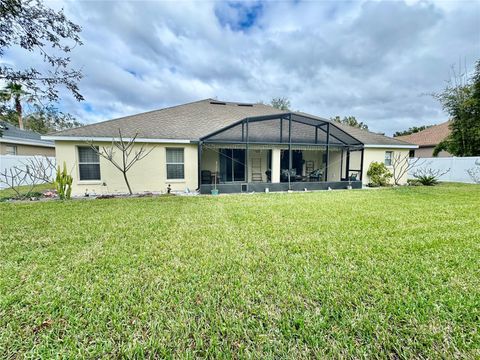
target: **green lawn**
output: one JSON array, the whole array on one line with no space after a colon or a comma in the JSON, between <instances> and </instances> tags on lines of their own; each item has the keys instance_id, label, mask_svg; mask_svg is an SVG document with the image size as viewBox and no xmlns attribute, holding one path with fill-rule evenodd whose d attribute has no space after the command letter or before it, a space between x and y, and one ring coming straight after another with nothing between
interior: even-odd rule
<instances>
[{"instance_id":1,"label":"green lawn","mask_svg":"<svg viewBox=\"0 0 480 360\"><path fill-rule=\"evenodd\" d=\"M480 185L442 185L437 187L418 187L364 191L337 191L310 193L243 195L212 197L168 197L12 204L0 203L0 358L158 357L293 358L321 357L344 358L480 358Z\"/></svg>"}]
</instances>

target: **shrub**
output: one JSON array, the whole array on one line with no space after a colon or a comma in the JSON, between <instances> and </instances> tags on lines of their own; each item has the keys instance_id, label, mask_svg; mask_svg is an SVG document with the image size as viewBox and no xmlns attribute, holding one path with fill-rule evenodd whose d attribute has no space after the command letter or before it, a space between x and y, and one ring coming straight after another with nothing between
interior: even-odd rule
<instances>
[{"instance_id":1,"label":"shrub","mask_svg":"<svg viewBox=\"0 0 480 360\"><path fill-rule=\"evenodd\" d=\"M60 166L58 166L56 178L54 183L57 190L58 196L59 194L60 199L64 200L67 199L67 200L71 198L72 184L73 180L72 176L67 173L66 165L65 161L63 164L63 171L60 170Z\"/></svg>"},{"instance_id":2,"label":"shrub","mask_svg":"<svg viewBox=\"0 0 480 360\"><path fill-rule=\"evenodd\" d=\"M392 177L392 175L388 169L386 167L384 163L378 162L372 162L367 173L370 179L370 185L373 186L384 186L388 185L389 182Z\"/></svg>"},{"instance_id":3,"label":"shrub","mask_svg":"<svg viewBox=\"0 0 480 360\"><path fill-rule=\"evenodd\" d=\"M438 179L435 177L431 175L419 175L417 178L418 182L423 185L428 186L433 186L437 184L438 184Z\"/></svg>"},{"instance_id":4,"label":"shrub","mask_svg":"<svg viewBox=\"0 0 480 360\"><path fill-rule=\"evenodd\" d=\"M450 168L444 171L440 170L436 170L429 168L423 168L415 171L416 172L412 175L423 185L428 186L433 186L439 183L439 178L449 172Z\"/></svg>"}]
</instances>

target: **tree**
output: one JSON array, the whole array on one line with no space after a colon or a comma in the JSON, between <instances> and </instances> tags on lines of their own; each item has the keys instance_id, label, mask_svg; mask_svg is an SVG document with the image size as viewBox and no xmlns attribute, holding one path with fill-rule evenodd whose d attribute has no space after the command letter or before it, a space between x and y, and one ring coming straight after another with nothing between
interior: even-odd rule
<instances>
[{"instance_id":1,"label":"tree","mask_svg":"<svg viewBox=\"0 0 480 360\"><path fill-rule=\"evenodd\" d=\"M77 100L84 100L78 89L77 83L82 77L81 71L70 67L70 59L68 55L75 46L82 45L79 34L82 30L79 26L67 19L63 10L57 11L49 8L38 0L0 0L0 58L4 56L5 51L13 47L19 47L27 51L30 57L32 52L37 52L48 65L46 70L33 67L21 69L15 67L8 62L2 62L0 66L0 79L20 85L33 96L47 98L50 102L59 100L58 87L65 86Z\"/></svg>"},{"instance_id":2,"label":"tree","mask_svg":"<svg viewBox=\"0 0 480 360\"><path fill-rule=\"evenodd\" d=\"M82 123L78 121L70 114L61 112L57 108L50 104L45 106L42 106L38 104L33 104L33 111L25 117L26 128L41 134L45 134L50 132L59 131L76 127L82 126Z\"/></svg>"},{"instance_id":3,"label":"tree","mask_svg":"<svg viewBox=\"0 0 480 360\"><path fill-rule=\"evenodd\" d=\"M330 119L333 121L346 125L359 128L364 130L368 130L368 125L367 125L362 122L360 122L353 116L344 117L342 120L339 115L334 117Z\"/></svg>"},{"instance_id":4,"label":"tree","mask_svg":"<svg viewBox=\"0 0 480 360\"><path fill-rule=\"evenodd\" d=\"M44 105L40 103L28 103L28 106L22 108L22 125L24 129L31 130L41 134L77 127L82 125L82 123L78 121L70 114L61 112L52 104ZM0 104L0 119L16 126L20 126L17 111L11 108L5 104ZM0 96L4 93L0 92Z\"/></svg>"},{"instance_id":5,"label":"tree","mask_svg":"<svg viewBox=\"0 0 480 360\"><path fill-rule=\"evenodd\" d=\"M6 87L0 91L0 100L4 102L9 102L13 100L15 111L16 117L16 121L20 129L24 129L23 118L22 98L28 94L22 89L22 85L11 82L6 85Z\"/></svg>"},{"instance_id":6,"label":"tree","mask_svg":"<svg viewBox=\"0 0 480 360\"><path fill-rule=\"evenodd\" d=\"M127 174L134 164L149 155L154 148L152 147L148 152L144 143L133 153L135 147L137 135L130 139L124 139L119 128L119 139L112 138L112 143L110 147L101 147L97 146L92 142L90 142L90 146L97 154L110 162L122 173L130 195L133 195L128 179ZM117 159L115 149L119 150L121 153L121 159Z\"/></svg>"},{"instance_id":7,"label":"tree","mask_svg":"<svg viewBox=\"0 0 480 360\"><path fill-rule=\"evenodd\" d=\"M434 156L437 156L440 151L445 150L455 156L480 156L480 59L476 64L474 75L469 79L467 72L458 72L452 69L453 76L448 82L446 88L440 93L432 94L441 103L443 108L450 115L450 122L449 127L451 131L449 136L434 148Z\"/></svg>"},{"instance_id":8,"label":"tree","mask_svg":"<svg viewBox=\"0 0 480 360\"><path fill-rule=\"evenodd\" d=\"M398 186L401 184L402 179L410 170L423 164L425 161L420 158L410 158L408 153L394 152L391 163L392 169L392 177L395 185Z\"/></svg>"},{"instance_id":9,"label":"tree","mask_svg":"<svg viewBox=\"0 0 480 360\"><path fill-rule=\"evenodd\" d=\"M420 126L415 126L408 128L408 130L394 132L393 137L403 136L408 135L419 132L431 127L433 125L422 125Z\"/></svg>"},{"instance_id":10,"label":"tree","mask_svg":"<svg viewBox=\"0 0 480 360\"><path fill-rule=\"evenodd\" d=\"M290 108L291 104L289 99L285 97L280 97L276 98L273 98L271 101L271 106L275 108L283 111L287 111L291 109Z\"/></svg>"}]
</instances>

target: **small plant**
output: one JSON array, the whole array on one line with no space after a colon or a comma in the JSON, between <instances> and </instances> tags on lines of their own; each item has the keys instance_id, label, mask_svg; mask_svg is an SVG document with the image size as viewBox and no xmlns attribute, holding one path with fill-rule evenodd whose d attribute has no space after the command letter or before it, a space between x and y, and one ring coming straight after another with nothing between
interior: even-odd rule
<instances>
[{"instance_id":1,"label":"small plant","mask_svg":"<svg viewBox=\"0 0 480 360\"><path fill-rule=\"evenodd\" d=\"M443 170L437 169L437 170L429 168L422 168L417 170L416 170L414 174L413 175L422 185L429 186L433 186L438 184L439 182L439 178L444 175L448 173L451 169Z\"/></svg>"},{"instance_id":2,"label":"small plant","mask_svg":"<svg viewBox=\"0 0 480 360\"><path fill-rule=\"evenodd\" d=\"M408 179L407 181L407 185L410 186L418 186L422 185L418 179Z\"/></svg>"},{"instance_id":3,"label":"small plant","mask_svg":"<svg viewBox=\"0 0 480 360\"><path fill-rule=\"evenodd\" d=\"M386 167L384 163L378 162L372 162L367 173L367 174L370 179L370 186L378 187L379 186L386 186L389 182L392 177L392 175Z\"/></svg>"},{"instance_id":4,"label":"small plant","mask_svg":"<svg viewBox=\"0 0 480 360\"><path fill-rule=\"evenodd\" d=\"M60 166L58 166L56 178L54 184L61 200L67 200L71 198L72 184L73 180L72 176L68 174L65 161L63 164L63 171L60 170Z\"/></svg>"}]
</instances>

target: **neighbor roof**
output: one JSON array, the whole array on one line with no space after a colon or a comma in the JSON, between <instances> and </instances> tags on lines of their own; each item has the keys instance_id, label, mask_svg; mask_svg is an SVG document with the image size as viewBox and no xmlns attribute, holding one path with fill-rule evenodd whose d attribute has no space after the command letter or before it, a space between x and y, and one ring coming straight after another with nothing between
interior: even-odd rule
<instances>
[{"instance_id":1,"label":"neighbor roof","mask_svg":"<svg viewBox=\"0 0 480 360\"><path fill-rule=\"evenodd\" d=\"M395 137L398 139L414 144L418 145L421 147L426 147L435 146L447 137L450 133L449 125L449 121L446 122L426 128L426 129L419 132L408 135Z\"/></svg>"},{"instance_id":2,"label":"neighbor roof","mask_svg":"<svg viewBox=\"0 0 480 360\"><path fill-rule=\"evenodd\" d=\"M30 145L50 147L54 147L54 143L52 141L42 140L40 134L33 131L21 129L7 122L0 120L0 131L2 134L0 137L0 142L11 143L25 144Z\"/></svg>"},{"instance_id":3,"label":"neighbor roof","mask_svg":"<svg viewBox=\"0 0 480 360\"><path fill-rule=\"evenodd\" d=\"M283 114L289 112L279 110L269 105L259 103L251 104L219 101L212 99L203 100L129 116L84 126L78 128L61 131L51 134L46 138L66 140L80 137L85 138L104 138L117 136L120 128L123 137L131 137L136 136L143 139L164 139L197 141L201 138L245 118L268 115ZM411 144L392 138L336 123L335 125L366 145L394 145L407 146ZM320 119L324 121L328 120L307 114L297 113L298 114Z\"/></svg>"},{"instance_id":4,"label":"neighbor roof","mask_svg":"<svg viewBox=\"0 0 480 360\"><path fill-rule=\"evenodd\" d=\"M385 145L404 146L413 145L405 141L399 140L395 138L388 137L382 134L375 133L355 127L336 122L334 122L334 125L347 133L354 138L366 145ZM319 119L325 121L330 121L322 118L300 112L297 114L305 115Z\"/></svg>"}]
</instances>

